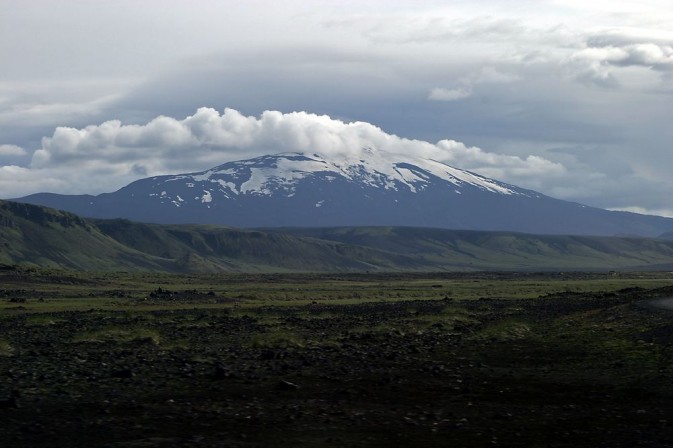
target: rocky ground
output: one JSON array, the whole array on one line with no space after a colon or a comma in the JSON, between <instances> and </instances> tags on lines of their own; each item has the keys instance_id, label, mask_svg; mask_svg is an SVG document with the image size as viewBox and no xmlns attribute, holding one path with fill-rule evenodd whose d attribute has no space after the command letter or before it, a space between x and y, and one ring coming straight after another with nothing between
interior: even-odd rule
<instances>
[{"instance_id":1,"label":"rocky ground","mask_svg":"<svg viewBox=\"0 0 673 448\"><path fill-rule=\"evenodd\" d=\"M140 305L121 308L29 313L30 289L9 293L0 316L0 437L3 446L22 447L203 447L390 446L651 447L673 446L673 314L640 307L638 301L672 293L668 289L648 290L631 289L608 293L546 295L537 299L455 299L380 301L344 304L316 300L308 304L246 307L234 302L213 308L147 309ZM155 304L177 300L218 300L212 294L199 297L156 290L147 298Z\"/></svg>"}]
</instances>

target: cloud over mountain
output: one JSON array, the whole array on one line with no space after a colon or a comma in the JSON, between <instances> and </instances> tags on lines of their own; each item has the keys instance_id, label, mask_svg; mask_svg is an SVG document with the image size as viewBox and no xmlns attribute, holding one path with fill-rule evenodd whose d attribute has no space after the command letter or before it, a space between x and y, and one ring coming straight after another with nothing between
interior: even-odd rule
<instances>
[{"instance_id":1,"label":"cloud over mountain","mask_svg":"<svg viewBox=\"0 0 673 448\"><path fill-rule=\"evenodd\" d=\"M565 167L538 156L522 157L489 153L477 147L469 147L460 142L446 139L434 143L404 138L387 133L375 125L364 122L347 122L326 116L303 112L282 113L277 111L265 111L259 117L247 116L234 109L225 109L222 114L211 108L200 108L192 115L182 119L160 116L143 125L127 124L115 120L79 128L58 127L51 137L43 139L41 148L34 152L29 168L7 167L3 168L2 196L9 197L34 192L49 185L51 191L74 193L98 193L113 190L139 177L203 169L232 160L266 154L293 151L309 152L314 151L332 155L354 155L369 147L393 154L412 154L418 157L432 159L466 169L497 174L501 177L518 179L545 173L550 176L564 174ZM37 186L28 181L13 183L7 179L37 179Z\"/></svg>"}]
</instances>

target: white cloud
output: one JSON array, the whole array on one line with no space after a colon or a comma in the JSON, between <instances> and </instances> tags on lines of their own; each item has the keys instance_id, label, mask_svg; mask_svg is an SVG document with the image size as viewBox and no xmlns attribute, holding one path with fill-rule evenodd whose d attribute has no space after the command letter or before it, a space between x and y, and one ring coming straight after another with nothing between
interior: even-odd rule
<instances>
[{"instance_id":1,"label":"white cloud","mask_svg":"<svg viewBox=\"0 0 673 448\"><path fill-rule=\"evenodd\" d=\"M454 88L435 88L431 90L428 96L428 100L443 101L454 101L472 96L474 87L479 84L503 84L515 82L521 78L518 75L502 72L495 68L490 66L485 66L478 71L467 76L460 78L458 81L459 86Z\"/></svg>"},{"instance_id":2,"label":"white cloud","mask_svg":"<svg viewBox=\"0 0 673 448\"><path fill-rule=\"evenodd\" d=\"M102 98L95 99L87 102L58 102L44 101L16 102L9 107L4 108L0 113L0 126L10 126L14 127L48 125L55 123L61 123L80 118L89 117L98 113L104 108L106 104L113 100L117 97L112 95Z\"/></svg>"},{"instance_id":3,"label":"white cloud","mask_svg":"<svg viewBox=\"0 0 673 448\"><path fill-rule=\"evenodd\" d=\"M428 99L438 101L454 101L472 96L472 89L469 85L456 88L452 89L442 88L435 88L431 90L428 96Z\"/></svg>"},{"instance_id":4,"label":"white cloud","mask_svg":"<svg viewBox=\"0 0 673 448\"><path fill-rule=\"evenodd\" d=\"M518 184L522 184L531 188L549 187L551 179L564 180L571 177L567 169L560 163L551 161L533 154L523 158L518 156L490 153L476 147L468 147L461 143L451 140L442 140L437 143L438 153L442 156L437 158L450 165L477 172L485 176Z\"/></svg>"},{"instance_id":5,"label":"white cloud","mask_svg":"<svg viewBox=\"0 0 673 448\"><path fill-rule=\"evenodd\" d=\"M642 214L662 216L673 218L673 209L669 208L659 209L651 209L638 206L628 206L630 207L610 208L610 210L618 211L622 211Z\"/></svg>"},{"instance_id":6,"label":"white cloud","mask_svg":"<svg viewBox=\"0 0 673 448\"><path fill-rule=\"evenodd\" d=\"M66 124L78 119L90 119L98 114L118 98L124 90L137 83L137 79L126 78L118 79L104 79L38 80L3 81L0 74L0 127L16 127L54 126Z\"/></svg>"},{"instance_id":7,"label":"white cloud","mask_svg":"<svg viewBox=\"0 0 673 448\"><path fill-rule=\"evenodd\" d=\"M575 58L590 61L617 66L636 66L649 67L661 70L666 70L673 69L673 46L663 46L652 43L643 43L623 46L622 47L612 46L590 47L580 51L575 54Z\"/></svg>"},{"instance_id":8,"label":"white cloud","mask_svg":"<svg viewBox=\"0 0 673 448\"><path fill-rule=\"evenodd\" d=\"M500 2L489 4L487 13L461 2L451 7L421 9L416 13L386 14L377 20L359 17L331 22L332 26L356 28L371 43L394 47L414 58L413 48L425 57L444 61L443 55L450 54L453 61L497 67L512 64L512 76L522 77L529 65L541 66L546 73L562 68L572 75L568 78L605 87L621 87L617 69L625 67L639 67L663 72L673 70L673 34L670 30L670 21L673 17L661 4L626 1L598 7L576 3L552 5L539 5L533 2L525 8L512 8ZM430 91L429 99L452 101L470 96L472 87L481 81L473 76L456 87L440 86Z\"/></svg>"},{"instance_id":9,"label":"white cloud","mask_svg":"<svg viewBox=\"0 0 673 448\"><path fill-rule=\"evenodd\" d=\"M212 108L200 108L192 115L182 120L160 116L143 125L124 125L117 119L79 129L58 127L51 137L43 138L42 148L34 152L30 168L4 167L1 197L14 197L45 190L69 193L99 193L113 190L141 177L163 174L203 170L228 161L281 152L318 152L335 156L356 154L368 147L395 154L412 154L419 157L430 158L471 170L495 174L502 179L521 179L538 176L555 176L566 172L563 166L537 156L521 157L489 153L453 140L442 140L435 144L425 141L400 138L366 122L347 122L305 112L282 113L277 111L266 111L258 117L244 115L233 109L225 109L222 114Z\"/></svg>"},{"instance_id":10,"label":"white cloud","mask_svg":"<svg viewBox=\"0 0 673 448\"><path fill-rule=\"evenodd\" d=\"M23 148L19 146L15 145L5 144L0 144L0 168L4 165L17 165L23 163L25 164L29 159L29 155L27 151Z\"/></svg>"},{"instance_id":11,"label":"white cloud","mask_svg":"<svg viewBox=\"0 0 673 448\"><path fill-rule=\"evenodd\" d=\"M673 32L666 30L644 28L624 27L622 28L609 28L593 32L589 34L586 40L588 46L593 47L607 47L612 46L619 47L637 44L650 43L665 46L670 46L673 42Z\"/></svg>"},{"instance_id":12,"label":"white cloud","mask_svg":"<svg viewBox=\"0 0 673 448\"><path fill-rule=\"evenodd\" d=\"M517 81L521 79L519 75L512 73L507 73L490 66L485 66L471 78L467 79L474 84L482 84L486 83L493 84L504 84Z\"/></svg>"},{"instance_id":13,"label":"white cloud","mask_svg":"<svg viewBox=\"0 0 673 448\"><path fill-rule=\"evenodd\" d=\"M0 157L6 156L13 157L18 157L27 155L27 152L22 148L16 145L0 144Z\"/></svg>"},{"instance_id":14,"label":"white cloud","mask_svg":"<svg viewBox=\"0 0 673 448\"><path fill-rule=\"evenodd\" d=\"M0 187L1 197L7 199L21 196L32 193L46 191L67 191L68 184L72 182L72 178L68 178L67 173L59 169L45 171L41 170L34 170L29 168L12 165L0 166Z\"/></svg>"},{"instance_id":15,"label":"white cloud","mask_svg":"<svg viewBox=\"0 0 673 448\"><path fill-rule=\"evenodd\" d=\"M606 87L617 87L623 84L620 80L620 68L635 68L642 71L635 85L644 86L663 83L666 77L654 78L651 82L645 74L649 71L653 71L664 74L673 71L673 33L667 30L630 27L606 28L586 34L583 40L582 48L578 48L566 61L566 66L575 71L576 79Z\"/></svg>"}]
</instances>

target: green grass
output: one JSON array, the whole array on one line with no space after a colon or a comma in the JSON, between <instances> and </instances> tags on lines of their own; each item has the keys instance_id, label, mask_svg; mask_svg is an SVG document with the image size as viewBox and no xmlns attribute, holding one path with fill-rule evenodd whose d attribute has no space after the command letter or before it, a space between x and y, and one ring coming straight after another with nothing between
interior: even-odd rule
<instances>
[{"instance_id":1,"label":"green grass","mask_svg":"<svg viewBox=\"0 0 673 448\"><path fill-rule=\"evenodd\" d=\"M484 270L523 271L542 270L620 270L673 269L673 241L647 238L592 237L584 236L545 236L503 232L482 232L439 229L386 227L244 230L211 225L161 225L137 223L124 220L87 220L72 214L43 207L0 201L0 220L12 224L0 227L0 263L8 265L19 264L25 267L62 268L115 272L120 270L156 272L197 273L247 272L252 273L323 272L422 272L426 271L473 272Z\"/></svg>"},{"instance_id":2,"label":"green grass","mask_svg":"<svg viewBox=\"0 0 673 448\"><path fill-rule=\"evenodd\" d=\"M668 273L577 274L553 275L457 274L381 274L368 277L359 274L323 275L297 274L273 275L233 274L221 275L186 275L135 273L91 273L68 271L31 269L18 272L0 272L0 281L6 291L25 291L21 293L10 293L0 300L0 312L15 313L51 313L60 311L97 310L103 311L126 310L145 312L161 310L198 309L221 309L242 310L264 306L288 307L308 305L349 305L367 302L432 301L450 299L447 304L484 299L540 299L557 294L614 293L631 288L649 289L673 285L673 276ZM149 299L151 292L159 289L178 292L197 291L192 300L173 300ZM22 302L10 301L16 297Z\"/></svg>"}]
</instances>

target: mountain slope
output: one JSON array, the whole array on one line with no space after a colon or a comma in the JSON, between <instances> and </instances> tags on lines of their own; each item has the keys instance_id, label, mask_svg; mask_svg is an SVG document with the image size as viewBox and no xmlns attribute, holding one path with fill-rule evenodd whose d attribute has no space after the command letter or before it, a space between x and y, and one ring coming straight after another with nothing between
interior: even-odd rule
<instances>
[{"instance_id":1,"label":"mountain slope","mask_svg":"<svg viewBox=\"0 0 673 448\"><path fill-rule=\"evenodd\" d=\"M661 239L573 236L539 236L508 232L457 231L441 229L397 227L295 228L256 230L241 230L211 225L165 225L136 223L125 220L97 220L83 219L70 213L32 205L0 201L0 264L23 264L89 270L123 270L136 269L169 272L263 272L301 271L322 272L504 270L546 270L673 269L673 241Z\"/></svg>"},{"instance_id":2,"label":"mountain slope","mask_svg":"<svg viewBox=\"0 0 673 448\"><path fill-rule=\"evenodd\" d=\"M42 193L19 199L19 201L63 209L89 217L130 219L135 221L171 224L189 223L218 224L236 227L404 226L499 231L511 231L541 234L617 235L655 236L673 230L673 219L622 212L613 212L555 199L436 162L405 156L393 156L373 150L364 150L358 157L329 158L318 154L287 153L228 163L203 172L147 178L132 183L116 192L98 195L68 196Z\"/></svg>"},{"instance_id":3,"label":"mountain slope","mask_svg":"<svg viewBox=\"0 0 673 448\"><path fill-rule=\"evenodd\" d=\"M673 240L648 238L550 235L534 235L510 232L491 232L401 227L342 227L338 228L281 228L264 230L302 237L308 237L370 248L412 257L422 264L444 270L463 269L494 270L592 270L618 269L647 270L651 269L664 270L673 269Z\"/></svg>"},{"instance_id":4,"label":"mountain slope","mask_svg":"<svg viewBox=\"0 0 673 448\"><path fill-rule=\"evenodd\" d=\"M181 261L195 258L222 265L221 270L247 270L304 271L348 271L418 269L424 265L412 257L381 250L307 237L298 237L288 234L236 229L210 225L164 225L136 223L124 220L91 220L101 231L118 242L151 255Z\"/></svg>"},{"instance_id":5,"label":"mountain slope","mask_svg":"<svg viewBox=\"0 0 673 448\"><path fill-rule=\"evenodd\" d=\"M60 267L87 270L136 268L158 270L168 270L170 262L149 256L125 246L104 234L88 221L73 214L52 209L7 201L0 201L0 263L7 264L20 263L39 266Z\"/></svg>"},{"instance_id":6,"label":"mountain slope","mask_svg":"<svg viewBox=\"0 0 673 448\"><path fill-rule=\"evenodd\" d=\"M24 264L85 270L105 270L138 269L172 272L267 271L348 271L416 269L424 267L411 257L329 241L212 226L195 225L167 226L134 223L123 220L95 221L83 219L73 214L43 207L0 200L0 264Z\"/></svg>"}]
</instances>

